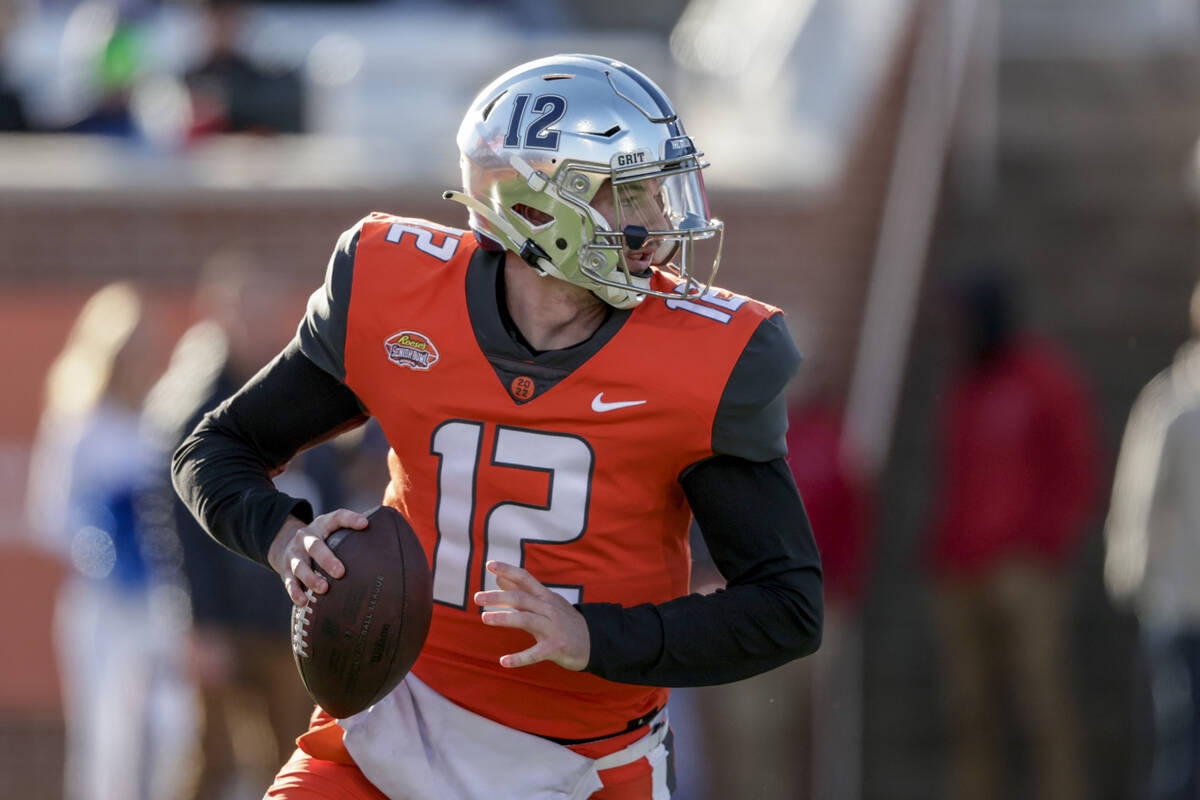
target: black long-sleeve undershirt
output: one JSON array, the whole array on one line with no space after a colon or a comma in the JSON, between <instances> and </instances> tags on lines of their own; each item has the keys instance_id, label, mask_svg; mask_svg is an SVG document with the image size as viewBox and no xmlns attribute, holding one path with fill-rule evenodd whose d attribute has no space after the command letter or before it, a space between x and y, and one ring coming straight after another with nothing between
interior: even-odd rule
<instances>
[{"instance_id":1,"label":"black long-sleeve undershirt","mask_svg":"<svg viewBox=\"0 0 1200 800\"><path fill-rule=\"evenodd\" d=\"M710 685L746 678L817 650L822 624L821 573L818 554L800 497L783 458L761 463L722 454L687 469L680 481L715 563L727 581L727 588L707 596L691 595L660 604L646 604L628 608L608 603L583 603L577 606L588 622L592 648L588 671L610 680L641 685L668 686ZM175 453L172 472L177 492L213 537L228 548L265 565L270 542L289 514L310 522L313 513L307 502L276 491L270 480L298 452L363 421L367 416L354 392L302 355L295 341L235 395L207 415Z\"/></svg>"},{"instance_id":2,"label":"black long-sleeve undershirt","mask_svg":"<svg viewBox=\"0 0 1200 800\"><path fill-rule=\"evenodd\" d=\"M368 416L352 391L313 364L293 342L236 393L207 415L176 451L172 460L172 477L177 493L212 537L229 549L268 567L267 554L271 541L290 514L308 523L314 516L309 502L278 492L271 481L297 453L365 421Z\"/></svg>"},{"instance_id":3,"label":"black long-sleeve undershirt","mask_svg":"<svg viewBox=\"0 0 1200 800\"><path fill-rule=\"evenodd\" d=\"M747 678L816 651L820 642L823 616L822 579L819 555L798 490L784 459L761 463L722 454L693 466L680 480L714 562L728 586L709 595L692 594L660 604L645 604L628 608L606 603L584 603L579 606L588 622L593 650L587 671L617 682L672 687L713 685Z\"/></svg>"}]
</instances>

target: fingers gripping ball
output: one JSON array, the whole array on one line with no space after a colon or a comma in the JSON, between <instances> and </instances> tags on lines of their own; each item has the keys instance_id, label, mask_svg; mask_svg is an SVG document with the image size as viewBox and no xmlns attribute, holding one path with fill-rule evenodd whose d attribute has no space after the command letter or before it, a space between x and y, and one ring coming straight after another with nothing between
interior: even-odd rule
<instances>
[{"instance_id":1,"label":"fingers gripping ball","mask_svg":"<svg viewBox=\"0 0 1200 800\"><path fill-rule=\"evenodd\" d=\"M295 660L305 686L315 702L336 718L345 718L366 709L394 689L415 663L429 630L432 611L432 580L429 565L417 536L401 513L384 505L367 514L368 526L360 531L344 528L332 533L326 541L345 568L344 576L336 580L316 566L331 588L324 594L307 593L308 604L292 608L292 643Z\"/></svg>"}]
</instances>

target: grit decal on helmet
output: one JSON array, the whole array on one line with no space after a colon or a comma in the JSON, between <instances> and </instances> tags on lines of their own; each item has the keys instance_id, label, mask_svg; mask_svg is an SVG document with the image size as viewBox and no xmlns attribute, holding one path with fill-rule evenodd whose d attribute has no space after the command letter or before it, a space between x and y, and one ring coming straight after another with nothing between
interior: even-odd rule
<instances>
[{"instance_id":1,"label":"grit decal on helmet","mask_svg":"<svg viewBox=\"0 0 1200 800\"><path fill-rule=\"evenodd\" d=\"M680 300L680 294L651 289L652 270L661 268L681 278L684 297L697 297L711 285L719 264L724 223L709 215L702 176L706 164L664 93L644 74L619 61L590 55L560 55L520 65L496 79L477 96L464 117L457 136L463 176L463 191L446 191L443 196L468 206L472 230L516 253L541 273L585 287L616 308L633 308L648 294ZM698 244L713 250L707 275L699 276Z\"/></svg>"},{"instance_id":2,"label":"grit decal on helmet","mask_svg":"<svg viewBox=\"0 0 1200 800\"><path fill-rule=\"evenodd\" d=\"M439 360L439 353L431 340L423 334L413 331L401 331L388 338L384 344L386 353L389 360L398 365L416 370L427 370Z\"/></svg>"}]
</instances>

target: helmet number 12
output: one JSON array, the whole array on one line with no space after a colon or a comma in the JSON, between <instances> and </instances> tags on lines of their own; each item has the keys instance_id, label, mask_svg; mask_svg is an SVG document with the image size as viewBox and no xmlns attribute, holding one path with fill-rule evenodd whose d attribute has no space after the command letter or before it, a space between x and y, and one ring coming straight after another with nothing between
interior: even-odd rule
<instances>
[{"instance_id":1,"label":"helmet number 12","mask_svg":"<svg viewBox=\"0 0 1200 800\"><path fill-rule=\"evenodd\" d=\"M531 112L540 115L530 121L524 132L524 147L537 149L558 150L560 141L560 130L549 128L560 121L565 114L567 106L565 98L554 94L546 94L537 96L531 106ZM514 97L513 109L504 141L504 148L522 148L521 126L531 95L527 94L519 94Z\"/></svg>"},{"instance_id":2,"label":"helmet number 12","mask_svg":"<svg viewBox=\"0 0 1200 800\"><path fill-rule=\"evenodd\" d=\"M433 557L433 600L443 604L467 610L471 584L482 590L498 589L496 576L485 570L486 561L497 560L524 566L526 543L563 544L579 539L586 530L594 460L593 448L580 436L499 425L495 429L490 460L481 463L486 423L455 419L441 423L432 436L431 453L439 457L436 525L438 536ZM547 496L543 504L504 500L488 509L482 521L483 558L479 562L479 581L470 580L471 567L476 557L474 532L480 470L501 467L547 474ZM545 584L572 603L580 602L583 587Z\"/></svg>"}]
</instances>

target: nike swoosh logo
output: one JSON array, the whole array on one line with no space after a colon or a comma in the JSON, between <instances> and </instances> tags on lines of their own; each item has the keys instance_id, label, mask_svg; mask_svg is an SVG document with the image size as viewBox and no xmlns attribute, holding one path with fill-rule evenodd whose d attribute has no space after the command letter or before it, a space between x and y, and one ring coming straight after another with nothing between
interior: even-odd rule
<instances>
[{"instance_id":1,"label":"nike swoosh logo","mask_svg":"<svg viewBox=\"0 0 1200 800\"><path fill-rule=\"evenodd\" d=\"M601 413L624 408L640 405L646 403L646 400L629 401L609 402L603 401L603 391L594 397L591 403L591 408L594 412Z\"/></svg>"}]
</instances>

